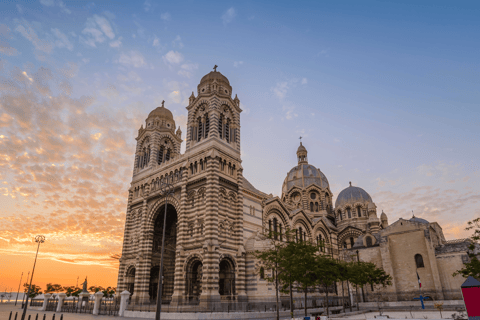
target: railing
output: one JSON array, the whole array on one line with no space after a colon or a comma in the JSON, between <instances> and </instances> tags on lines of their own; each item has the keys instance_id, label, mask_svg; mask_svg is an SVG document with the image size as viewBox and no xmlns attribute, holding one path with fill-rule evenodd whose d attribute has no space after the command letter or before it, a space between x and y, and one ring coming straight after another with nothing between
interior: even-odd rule
<instances>
[{"instance_id":1,"label":"railing","mask_svg":"<svg viewBox=\"0 0 480 320\"><path fill-rule=\"evenodd\" d=\"M276 303L274 299L273 300L263 301L256 300L248 302L241 302L233 300L228 301L224 300L210 302L208 307L202 305L195 302L191 303L187 301L176 305L162 304L162 312L173 313L203 313L226 312L259 312L276 311ZM137 299L132 299L127 307L127 311L156 312L156 301L141 302ZM326 297L316 297L314 298L307 298L307 309L313 309L324 308L326 305ZM346 307L350 307L348 297L329 297L328 302L329 307L340 307L345 302ZM280 311L290 311L290 302L288 298L282 297L279 303L279 307ZM304 309L305 301L302 297L296 296L294 299L294 309Z\"/></svg>"}]
</instances>

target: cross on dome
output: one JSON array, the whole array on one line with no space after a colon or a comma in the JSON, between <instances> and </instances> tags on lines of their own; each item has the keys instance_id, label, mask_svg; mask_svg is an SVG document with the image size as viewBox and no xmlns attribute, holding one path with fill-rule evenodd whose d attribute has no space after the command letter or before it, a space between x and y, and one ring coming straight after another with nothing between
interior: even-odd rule
<instances>
[{"instance_id":1,"label":"cross on dome","mask_svg":"<svg viewBox=\"0 0 480 320\"><path fill-rule=\"evenodd\" d=\"M216 71L217 73L216 68L218 68L218 66L216 65L213 67L215 73Z\"/></svg>"},{"instance_id":2,"label":"cross on dome","mask_svg":"<svg viewBox=\"0 0 480 320\"><path fill-rule=\"evenodd\" d=\"M165 100L163 100L162 103L162 107L164 107Z\"/></svg>"}]
</instances>

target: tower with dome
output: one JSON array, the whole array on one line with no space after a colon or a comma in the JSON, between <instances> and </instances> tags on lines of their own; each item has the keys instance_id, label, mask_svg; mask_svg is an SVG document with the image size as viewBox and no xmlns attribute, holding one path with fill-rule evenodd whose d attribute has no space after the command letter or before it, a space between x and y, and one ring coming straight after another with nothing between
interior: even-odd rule
<instances>
[{"instance_id":1,"label":"tower with dome","mask_svg":"<svg viewBox=\"0 0 480 320\"><path fill-rule=\"evenodd\" d=\"M468 240L445 241L440 225L418 218L400 219L389 225L386 213L377 211L377 206L369 193L360 187L350 184L335 197L326 175L308 159L306 147L301 142L296 152L296 164L286 175L281 190L281 197L257 190L244 176L240 148L241 137L240 114L240 102L228 79L215 69L204 76L190 98L186 108L188 116L185 139L165 101L150 113L138 131L132 181L129 191L122 254L120 261L117 292L129 291L137 304L156 300L159 279L160 255L165 206L165 201L159 186L165 182L173 185L174 195L168 198L166 225L163 301L173 306L198 305L208 308L221 307L226 300L230 304L260 301L274 301L275 292L259 271L263 267L254 254L256 250L264 250L267 244L260 234L273 230L281 234L288 229L294 231L296 241L310 241L320 245L320 250L336 259L347 259L353 256L363 261L373 262L393 277L393 285L378 292L365 287L365 300L410 300L418 293L416 273L421 277L423 293L435 299L461 299L460 285L464 279L451 276L467 259ZM329 288L317 290L311 296L323 297L328 289L330 297L339 297L341 284L337 284ZM185 153L180 152L184 139L186 143Z\"/></svg>"}]
</instances>

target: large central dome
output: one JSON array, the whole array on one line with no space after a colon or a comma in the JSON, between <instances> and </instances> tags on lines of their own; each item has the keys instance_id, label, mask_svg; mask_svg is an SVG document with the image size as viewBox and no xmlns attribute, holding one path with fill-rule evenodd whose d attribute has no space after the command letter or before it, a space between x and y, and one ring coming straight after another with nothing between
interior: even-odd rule
<instances>
[{"instance_id":1,"label":"large central dome","mask_svg":"<svg viewBox=\"0 0 480 320\"><path fill-rule=\"evenodd\" d=\"M303 189L311 185L311 184L315 184L322 188L329 188L329 183L325 175L318 169L312 165L303 163L296 166L290 170L285 179L283 183L282 190L284 194L288 192L294 185Z\"/></svg>"}]
</instances>

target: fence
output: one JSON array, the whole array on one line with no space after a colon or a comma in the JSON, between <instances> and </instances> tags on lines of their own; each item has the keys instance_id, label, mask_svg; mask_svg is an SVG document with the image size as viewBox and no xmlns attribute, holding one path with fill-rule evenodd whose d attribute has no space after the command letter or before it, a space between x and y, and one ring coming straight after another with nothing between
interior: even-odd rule
<instances>
[{"instance_id":1,"label":"fence","mask_svg":"<svg viewBox=\"0 0 480 320\"><path fill-rule=\"evenodd\" d=\"M162 312L189 313L235 312L257 312L276 311L277 306L275 300L262 301L260 300L254 300L247 302L242 302L231 300L229 301L212 302L208 308L197 303L173 305L166 304L162 304ZM136 299L132 299L126 309L130 311L152 312L156 312L156 301L151 301L143 303ZM313 298L307 298L307 309L325 308L326 304L326 297L315 297ZM329 297L328 302L329 307L337 307L345 305L347 309L350 305L347 297ZM289 298L282 297L279 303L279 307L280 311L290 311L290 302ZM304 309L305 302L304 298L297 296L294 299L294 310L299 309Z\"/></svg>"},{"instance_id":2,"label":"fence","mask_svg":"<svg viewBox=\"0 0 480 320\"><path fill-rule=\"evenodd\" d=\"M83 301L79 303L79 297L75 297L72 299L65 299L61 308L61 312L66 313L83 313L92 314L94 309L95 300L89 298L88 301ZM119 309L120 305L120 297L116 297L114 298L102 298L100 302L99 310L98 315L107 315L118 316ZM56 312L59 303L58 299L51 298L47 302L46 311L52 311ZM30 306L35 306L39 307L43 306L44 300L42 299L32 299L30 302Z\"/></svg>"}]
</instances>

